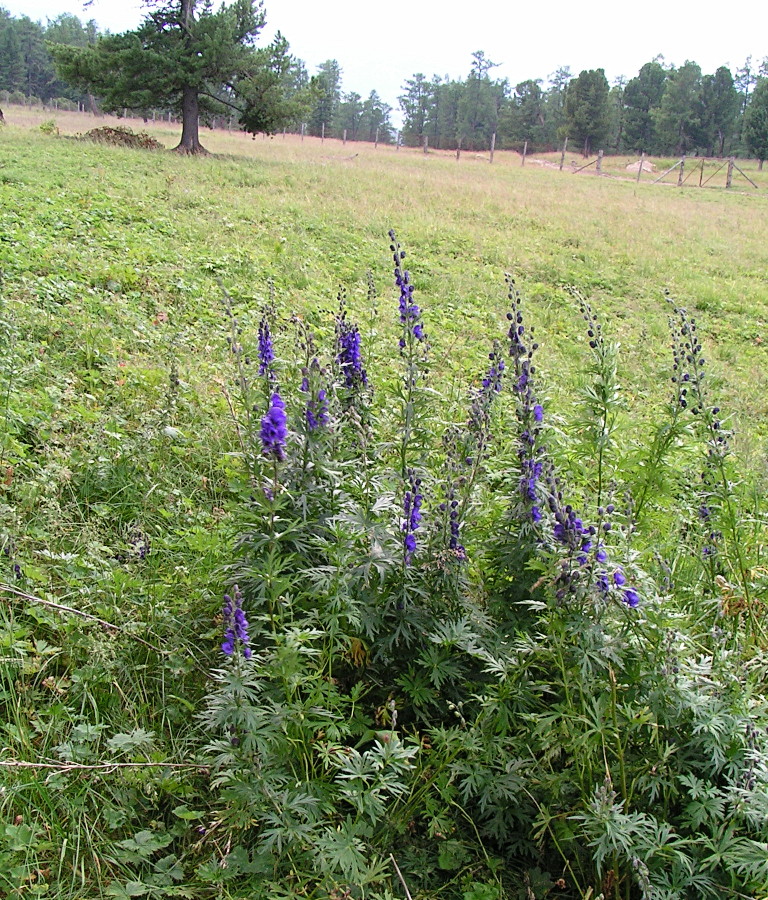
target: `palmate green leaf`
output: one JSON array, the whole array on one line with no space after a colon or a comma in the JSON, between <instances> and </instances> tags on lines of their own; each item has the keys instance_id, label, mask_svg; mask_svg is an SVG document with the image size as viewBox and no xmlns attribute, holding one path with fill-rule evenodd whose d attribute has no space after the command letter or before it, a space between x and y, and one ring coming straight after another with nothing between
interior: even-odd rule
<instances>
[{"instance_id":1,"label":"palmate green leaf","mask_svg":"<svg viewBox=\"0 0 768 900\"><path fill-rule=\"evenodd\" d=\"M368 829L360 822L356 822L347 816L338 828L325 828L314 840L314 849L323 870L330 873L339 873L346 880L356 883L360 881L367 867L366 848L364 837L368 837Z\"/></svg>"},{"instance_id":2,"label":"palmate green leaf","mask_svg":"<svg viewBox=\"0 0 768 900\"><path fill-rule=\"evenodd\" d=\"M165 885L169 885L174 881L182 881L185 876L184 869L177 856L172 854L158 860L154 865L154 875L151 876L153 883Z\"/></svg>"},{"instance_id":3,"label":"palmate green leaf","mask_svg":"<svg viewBox=\"0 0 768 900\"><path fill-rule=\"evenodd\" d=\"M109 896L117 898L120 900L126 900L126 898L141 897L153 890L151 886L139 881L128 881L123 883L119 882L114 882L107 887L105 893Z\"/></svg>"},{"instance_id":4,"label":"palmate green leaf","mask_svg":"<svg viewBox=\"0 0 768 900\"><path fill-rule=\"evenodd\" d=\"M141 728L137 728L129 733L119 733L114 735L108 739L107 744L108 749L116 753L126 753L138 749L143 749L147 750L151 749L154 743L155 737L154 733Z\"/></svg>"},{"instance_id":5,"label":"palmate green leaf","mask_svg":"<svg viewBox=\"0 0 768 900\"><path fill-rule=\"evenodd\" d=\"M119 855L127 861L137 861L148 860L153 854L169 845L174 840L171 835L164 833L157 833L146 830L136 833L133 837L117 842L117 846L123 848L124 852Z\"/></svg>"}]
</instances>

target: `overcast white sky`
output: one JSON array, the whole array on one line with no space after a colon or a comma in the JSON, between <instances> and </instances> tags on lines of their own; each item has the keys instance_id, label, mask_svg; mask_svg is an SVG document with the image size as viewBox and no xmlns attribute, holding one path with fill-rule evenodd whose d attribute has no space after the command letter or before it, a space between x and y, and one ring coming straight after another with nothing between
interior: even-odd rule
<instances>
[{"instance_id":1,"label":"overcast white sky","mask_svg":"<svg viewBox=\"0 0 768 900\"><path fill-rule=\"evenodd\" d=\"M324 60L337 58L343 70L342 90L366 95L374 89L395 108L403 83L415 73L463 78L470 70L472 51L481 50L499 66L491 72L493 78L507 77L513 85L528 78L545 79L559 67L569 65L574 75L586 68L604 68L610 83L620 76L633 77L643 64L661 53L669 64L680 65L688 59L696 61L705 73L713 73L719 65L729 65L734 72L750 54L756 64L768 55L768 1L744 0L739 3L677 3L640 0L592 4L570 0L518 3L508 0L470 2L455 0L265 0L267 25L261 39L267 43L278 28L290 42L292 52L304 61L311 75ZM15 16L26 15L41 22L67 11L84 20L95 19L100 28L116 32L134 28L142 19L142 4L133 0L96 0L86 9L80 0L0 0L0 4Z\"/></svg>"}]
</instances>

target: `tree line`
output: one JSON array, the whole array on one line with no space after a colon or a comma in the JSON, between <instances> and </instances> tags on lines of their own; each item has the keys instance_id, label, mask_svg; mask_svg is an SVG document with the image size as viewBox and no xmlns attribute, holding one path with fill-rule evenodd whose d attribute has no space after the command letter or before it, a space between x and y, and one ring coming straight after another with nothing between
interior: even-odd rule
<instances>
[{"instance_id":1,"label":"tree line","mask_svg":"<svg viewBox=\"0 0 768 900\"><path fill-rule=\"evenodd\" d=\"M95 43L98 36L96 22L91 20L84 24L77 16L64 13L49 21L45 26L25 16L15 18L5 9L0 6L0 93L5 101L18 102L49 103L56 101L65 108L74 108L87 102L87 95L60 77L56 71L53 59L46 46L46 41L80 47Z\"/></svg>"},{"instance_id":2,"label":"tree line","mask_svg":"<svg viewBox=\"0 0 768 900\"><path fill-rule=\"evenodd\" d=\"M325 60L311 77L303 61L292 55L287 40L279 33L270 45L256 48L255 40L265 21L261 2L237 0L216 12L194 0L179 0L151 11L138 29L118 36L99 32L93 19L85 24L66 12L43 25L25 16L16 19L0 7L0 99L64 105L143 113L176 113L193 132L192 118L209 125L218 115L251 131L272 133L280 129L350 140L392 142L443 149L487 150L494 139L500 149L550 150L561 147L566 138L587 155L600 149L607 153L754 155L761 161L768 157L768 57L756 66L749 57L734 73L725 65L708 75L692 60L676 68L659 57L643 65L635 77L609 83L602 68L583 71L575 77L567 66L558 69L546 79L527 79L515 85L492 74L496 66L481 50L473 53L470 71L463 80L417 73L406 80L398 100L403 124L399 133L393 124L393 110L374 89L367 97L342 90L342 67L336 59ZM194 134L185 138L190 150L200 145Z\"/></svg>"},{"instance_id":3,"label":"tree line","mask_svg":"<svg viewBox=\"0 0 768 900\"><path fill-rule=\"evenodd\" d=\"M661 57L646 63L632 80L620 78L611 87L602 69L584 70L575 77L566 66L549 76L546 86L541 78L525 80L512 87L507 79L493 79L490 74L495 65L481 52L475 52L469 75L463 80L428 78L419 72L406 82L400 101L404 117L402 137L405 144L418 147L426 140L432 148L486 150L495 134L497 147L520 149L527 143L529 150L551 150L561 146L566 138L586 155L598 151L623 153L724 155L749 152L764 160L768 154L768 57L757 67L749 59L734 74L724 65L713 74L703 74L699 64L688 60L680 67L666 65Z\"/></svg>"}]
</instances>

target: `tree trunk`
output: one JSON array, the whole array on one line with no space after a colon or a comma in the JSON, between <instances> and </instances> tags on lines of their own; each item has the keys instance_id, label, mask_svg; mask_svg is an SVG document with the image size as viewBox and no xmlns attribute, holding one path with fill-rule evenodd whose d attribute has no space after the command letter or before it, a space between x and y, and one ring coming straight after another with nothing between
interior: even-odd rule
<instances>
[{"instance_id":1,"label":"tree trunk","mask_svg":"<svg viewBox=\"0 0 768 900\"><path fill-rule=\"evenodd\" d=\"M761 157L761 159L759 159L759 171L762 171L763 169L763 165L764 161Z\"/></svg>"},{"instance_id":2,"label":"tree trunk","mask_svg":"<svg viewBox=\"0 0 768 900\"><path fill-rule=\"evenodd\" d=\"M183 90L182 107L182 134L179 144L174 148L175 152L182 154L207 154L207 150L201 145L199 138L199 113L198 94L196 89L186 85Z\"/></svg>"},{"instance_id":3,"label":"tree trunk","mask_svg":"<svg viewBox=\"0 0 768 900\"><path fill-rule=\"evenodd\" d=\"M175 152L182 154L207 154L207 150L199 142L199 113L198 90L186 84L183 89L182 104L182 135L178 146L174 148ZM190 39L190 29L194 21L194 14L195 0L181 0L180 18L182 26L187 36L185 40L188 47Z\"/></svg>"}]
</instances>

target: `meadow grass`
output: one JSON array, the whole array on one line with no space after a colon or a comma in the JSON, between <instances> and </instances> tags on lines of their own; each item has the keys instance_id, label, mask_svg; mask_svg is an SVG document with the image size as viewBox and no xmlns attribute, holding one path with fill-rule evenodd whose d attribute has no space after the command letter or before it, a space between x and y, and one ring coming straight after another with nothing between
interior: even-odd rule
<instances>
[{"instance_id":1,"label":"meadow grass","mask_svg":"<svg viewBox=\"0 0 768 900\"><path fill-rule=\"evenodd\" d=\"M435 341L480 334L503 306L500 273L513 271L528 297L543 308L541 328L562 328L563 285L572 284L590 295L628 351L627 368L649 384L666 320L664 290L697 315L703 332L711 337L728 390L743 392L745 422L761 420L766 303L762 282L766 205L764 196L747 185L743 190L692 189L572 175L520 165L517 154L497 153L493 166L471 154L457 164L453 156L336 141L277 136L269 140L219 131L204 137L215 159L189 161L58 141L11 125L4 132L7 150L3 176L9 209L27 213L31 206L69 207L57 224L57 239L46 234L36 252L41 270L50 255L58 266L76 268L92 282L115 273L117 283L150 275L164 294L169 291L164 263L197 285L203 278L205 306L215 308L210 269L257 294L271 277L285 309L298 311L326 302L338 283L363 282L365 270L381 271L381 236L395 222L406 243L419 247L419 289L428 293L448 335L435 334ZM112 248L85 232L75 241L79 209L116 204ZM63 112L55 118L62 133L81 132L98 120ZM564 339L546 342L559 372L570 356ZM147 128L170 147L174 128L131 121L135 128ZM8 178L27 185L19 198ZM25 113L30 126L47 114Z\"/></svg>"},{"instance_id":2,"label":"meadow grass","mask_svg":"<svg viewBox=\"0 0 768 900\"><path fill-rule=\"evenodd\" d=\"M0 136L0 249L2 316L2 456L0 460L0 527L8 585L32 597L23 609L11 598L4 607L6 741L15 760L64 759L86 764L107 760L186 758L199 727L191 716L209 690L200 672L215 663L221 623L213 617L248 519L255 485L242 464L234 407L239 406L223 298L228 293L239 328L252 336L272 296L277 324L304 322L322 340L332 341L338 288L345 287L349 312L359 324L368 365L386 385L396 381L397 308L386 236L392 226L409 253L408 262L429 340L435 415L447 415L486 366L490 339L507 331L505 271L515 277L540 344L537 363L564 462L589 495L594 459L583 414L584 392L595 372L577 303L568 286L586 296L610 341L619 344L615 414L628 444L641 452L670 392L668 292L696 320L714 390L728 416L741 479L759 495L766 483L765 448L768 397L767 176L744 164L761 189L677 188L626 175L626 160L606 159L603 179L520 162L517 154L454 155L279 135L269 140L220 131L203 134L211 157L195 159L117 148L71 139L106 119L9 107ZM15 848L0 860L0 872L22 892L42 879L62 897L97 896L115 887L115 871L134 871L163 847L104 849L94 828L94 807L114 833L134 822L134 844L159 795L182 824L197 820L186 804L209 802L196 780L148 774L85 795L75 773L41 778L11 771L1 803L7 816L31 804L43 810L25 832L6 833ZM646 561L679 540L666 507L643 540ZM759 594L765 525L762 512L744 523ZM33 598L72 605L123 630L100 629L39 604ZM462 897L494 899L460 865ZM127 121L172 147L177 128ZM373 405L384 422L393 396L385 392ZM695 472L694 455L683 449L675 465ZM491 502L477 531L499 525ZM503 428L502 453L513 466L513 440ZM169 889L166 883L147 881L143 893ZM444 855L463 861L464 843ZM54 117L60 134L39 128ZM371 271L378 296L372 299L366 272Z\"/></svg>"}]
</instances>

